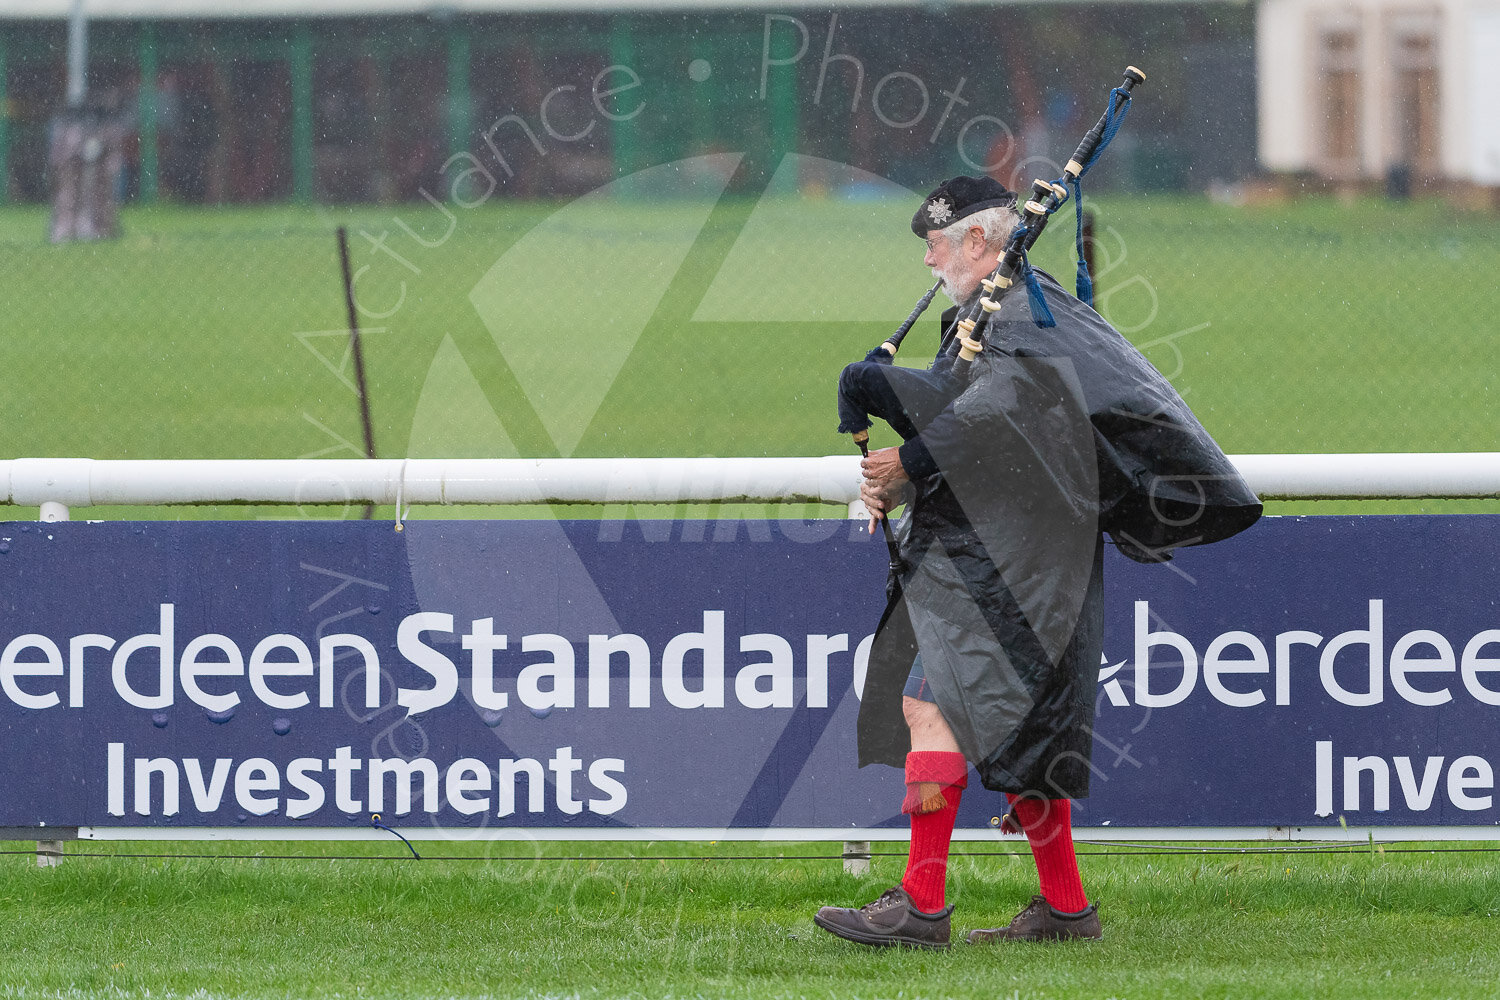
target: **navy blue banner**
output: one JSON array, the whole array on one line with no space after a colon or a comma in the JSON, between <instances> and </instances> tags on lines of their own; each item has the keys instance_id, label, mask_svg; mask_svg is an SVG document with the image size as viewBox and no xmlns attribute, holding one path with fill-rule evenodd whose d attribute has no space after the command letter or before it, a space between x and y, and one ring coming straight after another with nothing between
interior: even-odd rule
<instances>
[{"instance_id":1,"label":"navy blue banner","mask_svg":"<svg viewBox=\"0 0 1500 1000\"><path fill-rule=\"evenodd\" d=\"M367 827L372 812L409 827L488 828L842 830L903 826L901 776L889 767L856 768L853 729L870 637L883 604L885 545L850 521L600 521L351 523L347 522L0 524L0 770L0 826L187 827ZM1148 567L1112 555L1107 563L1106 661L1101 669L1092 796L1076 806L1079 826L1495 825L1494 766L1500 759L1500 582L1492 517L1403 518L1268 518L1240 537ZM966 795L959 826L983 828L1004 808L1000 795Z\"/></svg>"},{"instance_id":2,"label":"navy blue banner","mask_svg":"<svg viewBox=\"0 0 1500 1000\"><path fill-rule=\"evenodd\" d=\"M1199 550L1182 550L1169 567L1147 567L1117 559L1107 569L1106 665L1101 673L1099 731L1093 755L1098 793L1081 805L1082 823L1203 826L1338 825L1495 826L1500 820L1495 798L1495 771L1500 751L1500 518L1473 516L1267 518L1240 536Z\"/></svg>"}]
</instances>

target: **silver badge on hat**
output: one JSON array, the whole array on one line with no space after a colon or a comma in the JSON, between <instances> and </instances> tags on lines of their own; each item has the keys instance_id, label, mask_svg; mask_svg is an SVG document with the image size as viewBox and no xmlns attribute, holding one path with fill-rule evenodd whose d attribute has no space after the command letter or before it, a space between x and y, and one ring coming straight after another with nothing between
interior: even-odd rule
<instances>
[{"instance_id":1,"label":"silver badge on hat","mask_svg":"<svg viewBox=\"0 0 1500 1000\"><path fill-rule=\"evenodd\" d=\"M942 225L952 217L951 207L945 199L937 198L930 203L927 209L927 213L932 222L938 225Z\"/></svg>"}]
</instances>

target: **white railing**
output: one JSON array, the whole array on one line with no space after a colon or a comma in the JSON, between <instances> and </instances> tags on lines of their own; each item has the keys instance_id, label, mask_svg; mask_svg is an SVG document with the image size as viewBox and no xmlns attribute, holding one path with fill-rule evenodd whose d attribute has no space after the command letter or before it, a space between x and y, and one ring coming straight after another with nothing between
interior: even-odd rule
<instances>
[{"instance_id":1,"label":"white railing","mask_svg":"<svg viewBox=\"0 0 1500 1000\"><path fill-rule=\"evenodd\" d=\"M69 508L112 505L271 504L520 504L728 502L858 504L858 456L778 458L260 460L98 460L78 458L25 458L0 461L0 503L41 507L43 519L66 519ZM1500 452L1485 453L1246 455L1231 458L1262 499L1483 498L1500 496Z\"/></svg>"}]
</instances>

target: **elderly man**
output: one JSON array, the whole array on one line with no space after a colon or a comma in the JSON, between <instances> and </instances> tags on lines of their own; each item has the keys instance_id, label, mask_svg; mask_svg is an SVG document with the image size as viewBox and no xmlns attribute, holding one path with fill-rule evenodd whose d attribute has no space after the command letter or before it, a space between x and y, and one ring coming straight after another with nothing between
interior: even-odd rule
<instances>
[{"instance_id":1,"label":"elderly man","mask_svg":"<svg viewBox=\"0 0 1500 1000\"><path fill-rule=\"evenodd\" d=\"M1056 325L1035 324L1024 293L1006 296L989 321L984 349L967 372L958 360L957 307L945 314L939 355L928 371L897 368L881 350L845 370L840 385L842 432L862 431L872 415L886 419L906 443L871 453L864 462L863 501L877 518L910 501L898 534L888 604L872 650L859 721L860 762L904 767L912 843L902 883L861 908L823 907L814 922L835 935L867 945L948 946L952 907L944 904L949 845L971 762L986 788L1007 794L1006 829L1027 834L1042 890L1005 928L971 931L970 943L1100 938L1100 920L1082 885L1071 835L1071 800L1088 795L1095 693L1102 646L1103 531L1129 557L1164 562L1174 547L1217 540L1241 530L1259 517L1261 505L1165 379L1094 311L1039 273L1040 289ZM922 201L911 227L927 244L925 262L957 305L971 309L1018 219L1014 195L989 177L947 180Z\"/></svg>"}]
</instances>

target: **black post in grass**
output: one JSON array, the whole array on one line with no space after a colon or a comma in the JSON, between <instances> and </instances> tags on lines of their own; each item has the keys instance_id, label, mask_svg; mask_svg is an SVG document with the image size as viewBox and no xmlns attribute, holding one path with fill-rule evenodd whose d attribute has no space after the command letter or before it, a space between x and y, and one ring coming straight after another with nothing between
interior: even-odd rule
<instances>
[{"instance_id":1,"label":"black post in grass","mask_svg":"<svg viewBox=\"0 0 1500 1000\"><path fill-rule=\"evenodd\" d=\"M347 231L343 225L336 229L350 335L350 339L366 454L369 459L377 458L376 454L362 350L347 243ZM374 503L366 502L362 519L371 519L374 511Z\"/></svg>"}]
</instances>

